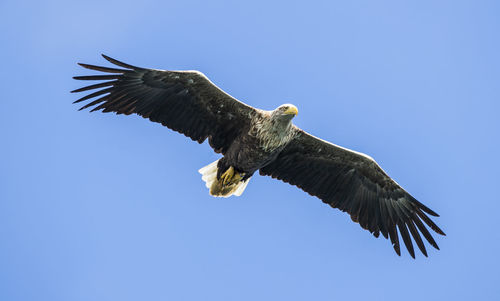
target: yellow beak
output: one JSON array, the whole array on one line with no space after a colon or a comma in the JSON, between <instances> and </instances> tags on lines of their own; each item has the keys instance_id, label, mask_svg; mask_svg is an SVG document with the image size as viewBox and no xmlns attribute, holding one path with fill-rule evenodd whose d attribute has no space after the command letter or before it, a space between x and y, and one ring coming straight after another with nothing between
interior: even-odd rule
<instances>
[{"instance_id":1,"label":"yellow beak","mask_svg":"<svg viewBox=\"0 0 500 301\"><path fill-rule=\"evenodd\" d=\"M296 106L290 105L286 111L285 110L284 114L289 115L294 115L294 116L298 114L298 110Z\"/></svg>"}]
</instances>

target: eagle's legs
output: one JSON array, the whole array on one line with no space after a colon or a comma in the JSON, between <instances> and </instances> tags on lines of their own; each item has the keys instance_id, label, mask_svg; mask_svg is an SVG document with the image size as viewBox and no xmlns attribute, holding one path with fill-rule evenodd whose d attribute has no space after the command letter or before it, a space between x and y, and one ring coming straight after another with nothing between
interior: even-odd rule
<instances>
[{"instance_id":1,"label":"eagle's legs","mask_svg":"<svg viewBox=\"0 0 500 301\"><path fill-rule=\"evenodd\" d=\"M231 166L221 175L220 180L223 185L225 185L229 184L234 175L234 168Z\"/></svg>"},{"instance_id":2,"label":"eagle's legs","mask_svg":"<svg viewBox=\"0 0 500 301\"><path fill-rule=\"evenodd\" d=\"M221 197L228 197L232 195L239 196L242 194L249 182L251 176L244 172L241 172L233 166L229 166L229 168L219 166L220 159L198 170L202 175L202 180L206 182L206 187L209 188L209 191L212 196ZM224 168L225 172L218 176L219 168Z\"/></svg>"},{"instance_id":3,"label":"eagle's legs","mask_svg":"<svg viewBox=\"0 0 500 301\"><path fill-rule=\"evenodd\" d=\"M233 184L235 184L237 183L243 178L244 174L241 174L235 170L233 166L231 166L221 175L220 180L223 186Z\"/></svg>"}]
</instances>

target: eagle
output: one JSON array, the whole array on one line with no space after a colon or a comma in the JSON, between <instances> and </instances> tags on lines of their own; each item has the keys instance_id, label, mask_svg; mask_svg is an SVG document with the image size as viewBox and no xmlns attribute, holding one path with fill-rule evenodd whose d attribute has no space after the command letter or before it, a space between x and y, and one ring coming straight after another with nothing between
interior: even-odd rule
<instances>
[{"instance_id":1,"label":"eagle","mask_svg":"<svg viewBox=\"0 0 500 301\"><path fill-rule=\"evenodd\" d=\"M81 67L105 73L100 75L74 76L75 80L100 81L70 92L92 91L73 103L88 101L80 110L88 108L92 111L113 112L127 115L136 114L180 133L202 144L206 139L216 153L222 154L221 158L199 170L210 194L217 197L241 196L255 172L294 185L332 207L348 213L353 221L377 237L381 234L390 241L396 253L401 256L399 234L410 255L416 258L412 238L425 257L427 253L421 234L433 248L440 250L428 228L441 235L446 235L428 216L440 216L409 194L397 183L369 156L334 144L313 136L293 124L292 120L298 113L297 107L291 104L284 104L271 111L257 109L234 98L212 83L203 73L194 70L182 71L173 71L143 68L130 65L106 56L101 55L109 62L119 67L105 67L80 63Z\"/></svg>"}]
</instances>

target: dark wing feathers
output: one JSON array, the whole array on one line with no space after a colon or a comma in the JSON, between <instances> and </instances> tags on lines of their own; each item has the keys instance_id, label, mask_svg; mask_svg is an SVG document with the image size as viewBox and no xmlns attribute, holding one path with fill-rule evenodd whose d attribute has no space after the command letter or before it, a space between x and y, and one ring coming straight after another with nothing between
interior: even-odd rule
<instances>
[{"instance_id":1,"label":"dark wing feathers","mask_svg":"<svg viewBox=\"0 0 500 301\"><path fill-rule=\"evenodd\" d=\"M386 239L390 239L396 253L400 255L399 233L410 255L414 258L415 254L411 236L423 254L427 257L427 252L421 237L420 232L432 246L439 249L424 223L438 234L446 235L427 215L438 216L435 212L416 200L386 174L373 159L364 155L332 144L317 138L297 128L297 135L284 149L275 161L260 169L261 175L267 175L297 186L312 195L318 197L326 203L332 206L350 214L352 220L359 223L363 228L368 230L377 238L381 232Z\"/></svg>"},{"instance_id":2,"label":"dark wing feathers","mask_svg":"<svg viewBox=\"0 0 500 301\"><path fill-rule=\"evenodd\" d=\"M216 152L225 152L233 140L243 129L248 127L255 110L251 107L235 99L220 89L206 78L202 73L195 71L165 71L137 67L124 63L103 55L106 60L124 69L97 66L86 64L78 64L85 68L112 74L100 75L76 76L76 80L102 80L106 81L77 89L71 92L79 92L100 89L85 96L75 101L76 103L100 97L84 105L81 109L92 107L91 111L101 110L105 112L114 112L127 115L135 113L184 134L192 139L201 143L207 139Z\"/></svg>"}]
</instances>

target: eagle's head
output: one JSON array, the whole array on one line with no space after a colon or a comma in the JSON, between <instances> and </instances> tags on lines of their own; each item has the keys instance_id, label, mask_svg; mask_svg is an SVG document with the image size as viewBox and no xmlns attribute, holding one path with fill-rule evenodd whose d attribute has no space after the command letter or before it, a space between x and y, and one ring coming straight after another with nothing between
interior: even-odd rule
<instances>
[{"instance_id":1,"label":"eagle's head","mask_svg":"<svg viewBox=\"0 0 500 301\"><path fill-rule=\"evenodd\" d=\"M290 122L292 118L296 116L298 114L298 110L297 107L292 104L283 104L274 110L271 115L273 119Z\"/></svg>"}]
</instances>

